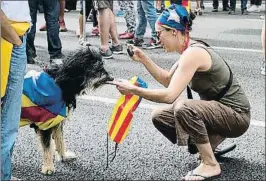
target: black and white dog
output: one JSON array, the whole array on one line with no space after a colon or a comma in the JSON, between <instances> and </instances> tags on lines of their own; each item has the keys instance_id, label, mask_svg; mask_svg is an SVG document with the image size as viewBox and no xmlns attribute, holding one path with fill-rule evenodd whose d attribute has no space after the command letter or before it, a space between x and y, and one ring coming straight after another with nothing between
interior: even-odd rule
<instances>
[{"instance_id":1,"label":"black and white dog","mask_svg":"<svg viewBox=\"0 0 266 181\"><path fill-rule=\"evenodd\" d=\"M25 76L24 82L22 102L21 123L20 121L21 126L28 125L34 128L38 136L39 136L43 152L43 163L41 172L46 175L50 175L54 173L55 169L53 161L56 150L62 161L75 158L75 154L66 150L64 142L63 129L63 122L67 116L62 119L58 124L52 122L48 124L45 123L44 116L58 120L56 115L54 115L56 109L61 111L61 107L66 108L66 115L70 110L74 110L76 107L76 97L81 94L85 93L87 89L95 89L113 79L105 69L103 63L100 53L97 48L90 47L86 47L79 50L63 59L63 63L59 65L57 64L50 65L41 72L29 73ZM55 93L61 96L48 97L44 92L49 92L49 94L53 94L50 90L52 86L59 90ZM41 93L45 94L46 98L40 97L41 101L37 101L33 94L37 90L38 93L37 98ZM45 85L41 85L44 81L41 82L42 77L45 81ZM30 107L27 104L35 105ZM33 74L37 74L37 76L32 76ZM37 77L39 79L34 79L33 77ZM41 86L43 90L39 90ZM49 119L50 122L53 119Z\"/></svg>"}]
</instances>

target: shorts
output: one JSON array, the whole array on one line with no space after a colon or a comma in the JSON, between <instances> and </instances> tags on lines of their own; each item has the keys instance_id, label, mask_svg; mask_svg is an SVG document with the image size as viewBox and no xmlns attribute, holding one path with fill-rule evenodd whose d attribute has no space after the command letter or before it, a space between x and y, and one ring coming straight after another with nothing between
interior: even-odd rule
<instances>
[{"instance_id":1,"label":"shorts","mask_svg":"<svg viewBox=\"0 0 266 181\"><path fill-rule=\"evenodd\" d=\"M97 8L97 10L109 8L109 9L113 10L113 0L94 0L94 6L96 10Z\"/></svg>"}]
</instances>

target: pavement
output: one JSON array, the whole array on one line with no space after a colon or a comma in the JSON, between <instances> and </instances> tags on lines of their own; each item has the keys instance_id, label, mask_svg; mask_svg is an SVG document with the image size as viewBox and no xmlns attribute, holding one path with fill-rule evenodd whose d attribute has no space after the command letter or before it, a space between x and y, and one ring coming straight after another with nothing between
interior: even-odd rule
<instances>
[{"instance_id":1,"label":"pavement","mask_svg":"<svg viewBox=\"0 0 266 181\"><path fill-rule=\"evenodd\" d=\"M117 155L106 171L106 130L115 102L120 95L114 86L106 85L94 91L89 91L87 95L78 97L77 107L64 127L65 138L68 149L77 153L77 159L72 162L55 162L56 171L53 176L45 176L40 173L42 158L37 138L33 130L28 127L20 128L13 156L13 175L24 180L179 180L198 165L197 155L190 155L185 147L180 147L172 144L156 130L151 121L151 112L153 107L159 105L143 99L139 107L135 112L128 137L119 145ZM236 142L237 146L235 150L227 154L221 162L222 174L217 180L265 180L265 76L260 75L260 68L263 57L261 49L260 34L263 22L259 17L265 14L265 9L260 13L253 13L246 16L240 14L239 8L236 15L229 15L225 12L211 13L211 6L207 7L206 12L195 19L191 35L192 39L201 39L207 41L228 62L246 93L252 107L252 118L250 127L246 133L238 138L225 140L222 147ZM141 64L131 61L124 48L124 54L115 56L111 59L105 61L105 67L114 77L128 79L135 75L139 76L148 83L149 88L163 88L149 74ZM66 55L80 47L75 33L78 22L78 11L72 11L65 14L66 25L69 31L65 33L60 33L62 44L62 51ZM167 53L162 49L144 50L159 66L169 69L178 59L179 55L175 53ZM37 30L36 41L37 54L42 61L49 62L47 47L46 33ZM92 45L99 46L99 37L89 37L92 24L87 23L88 40ZM117 19L118 33L126 30L125 21L121 17ZM44 15L39 13L37 27L41 26L44 22ZM26 70L41 70L37 65L28 65ZM114 150L114 143L109 140L109 151ZM150 29L148 28L145 37L150 37ZM180 96L185 97L186 93ZM125 41L121 41L125 46Z\"/></svg>"}]
</instances>

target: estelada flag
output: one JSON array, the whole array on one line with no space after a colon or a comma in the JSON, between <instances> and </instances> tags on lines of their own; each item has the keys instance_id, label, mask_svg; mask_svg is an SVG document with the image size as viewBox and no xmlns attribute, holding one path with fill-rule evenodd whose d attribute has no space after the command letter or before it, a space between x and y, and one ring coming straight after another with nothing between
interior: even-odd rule
<instances>
[{"instance_id":1,"label":"estelada flag","mask_svg":"<svg viewBox=\"0 0 266 181\"><path fill-rule=\"evenodd\" d=\"M127 95L121 95L116 104L113 110L111 117L109 121L108 130L108 134L111 139L118 144L122 142L128 134L131 123L131 121L133 117L133 112L136 110L142 98L136 95L129 94ZM147 88L147 83L142 80L139 77L135 76L129 80L129 82L135 85L143 88Z\"/></svg>"},{"instance_id":2,"label":"estelada flag","mask_svg":"<svg viewBox=\"0 0 266 181\"><path fill-rule=\"evenodd\" d=\"M185 8L187 8L185 9L189 12L187 13L190 13L191 5L191 1L189 0L178 0L180 1L176 0L165 0L165 8L168 8L172 3L176 3L176 4L181 5Z\"/></svg>"}]
</instances>

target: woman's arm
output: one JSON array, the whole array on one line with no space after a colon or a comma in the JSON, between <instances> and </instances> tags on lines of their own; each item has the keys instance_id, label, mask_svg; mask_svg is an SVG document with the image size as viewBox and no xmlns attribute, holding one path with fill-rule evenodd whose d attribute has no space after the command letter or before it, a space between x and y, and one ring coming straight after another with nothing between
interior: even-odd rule
<instances>
[{"instance_id":1,"label":"woman's arm","mask_svg":"<svg viewBox=\"0 0 266 181\"><path fill-rule=\"evenodd\" d=\"M9 21L6 16L4 12L3 13L2 8L0 13L1 23L1 37L7 41L15 45L19 45L18 46L22 44L22 41L21 40L9 22Z\"/></svg>"},{"instance_id":2,"label":"woman's arm","mask_svg":"<svg viewBox=\"0 0 266 181\"><path fill-rule=\"evenodd\" d=\"M206 51L201 48L193 47L186 50L180 58L178 62L178 66L174 72L168 87L164 89L147 89L138 87L133 85L129 85L128 83L124 82L116 83L117 87L121 93L126 94L131 93L142 97L146 99L154 102L163 103L173 103L180 95L189 83L193 77L195 72L200 69L201 70L208 70L211 66L211 57ZM173 67L173 71L174 69L176 67Z\"/></svg>"},{"instance_id":3,"label":"woman's arm","mask_svg":"<svg viewBox=\"0 0 266 181\"><path fill-rule=\"evenodd\" d=\"M170 73L169 71L165 70L157 65L157 64L153 62L150 58L146 56L146 57L142 62L145 67L154 78L160 83L164 86L167 87L169 85L170 81L171 78Z\"/></svg>"}]
</instances>

